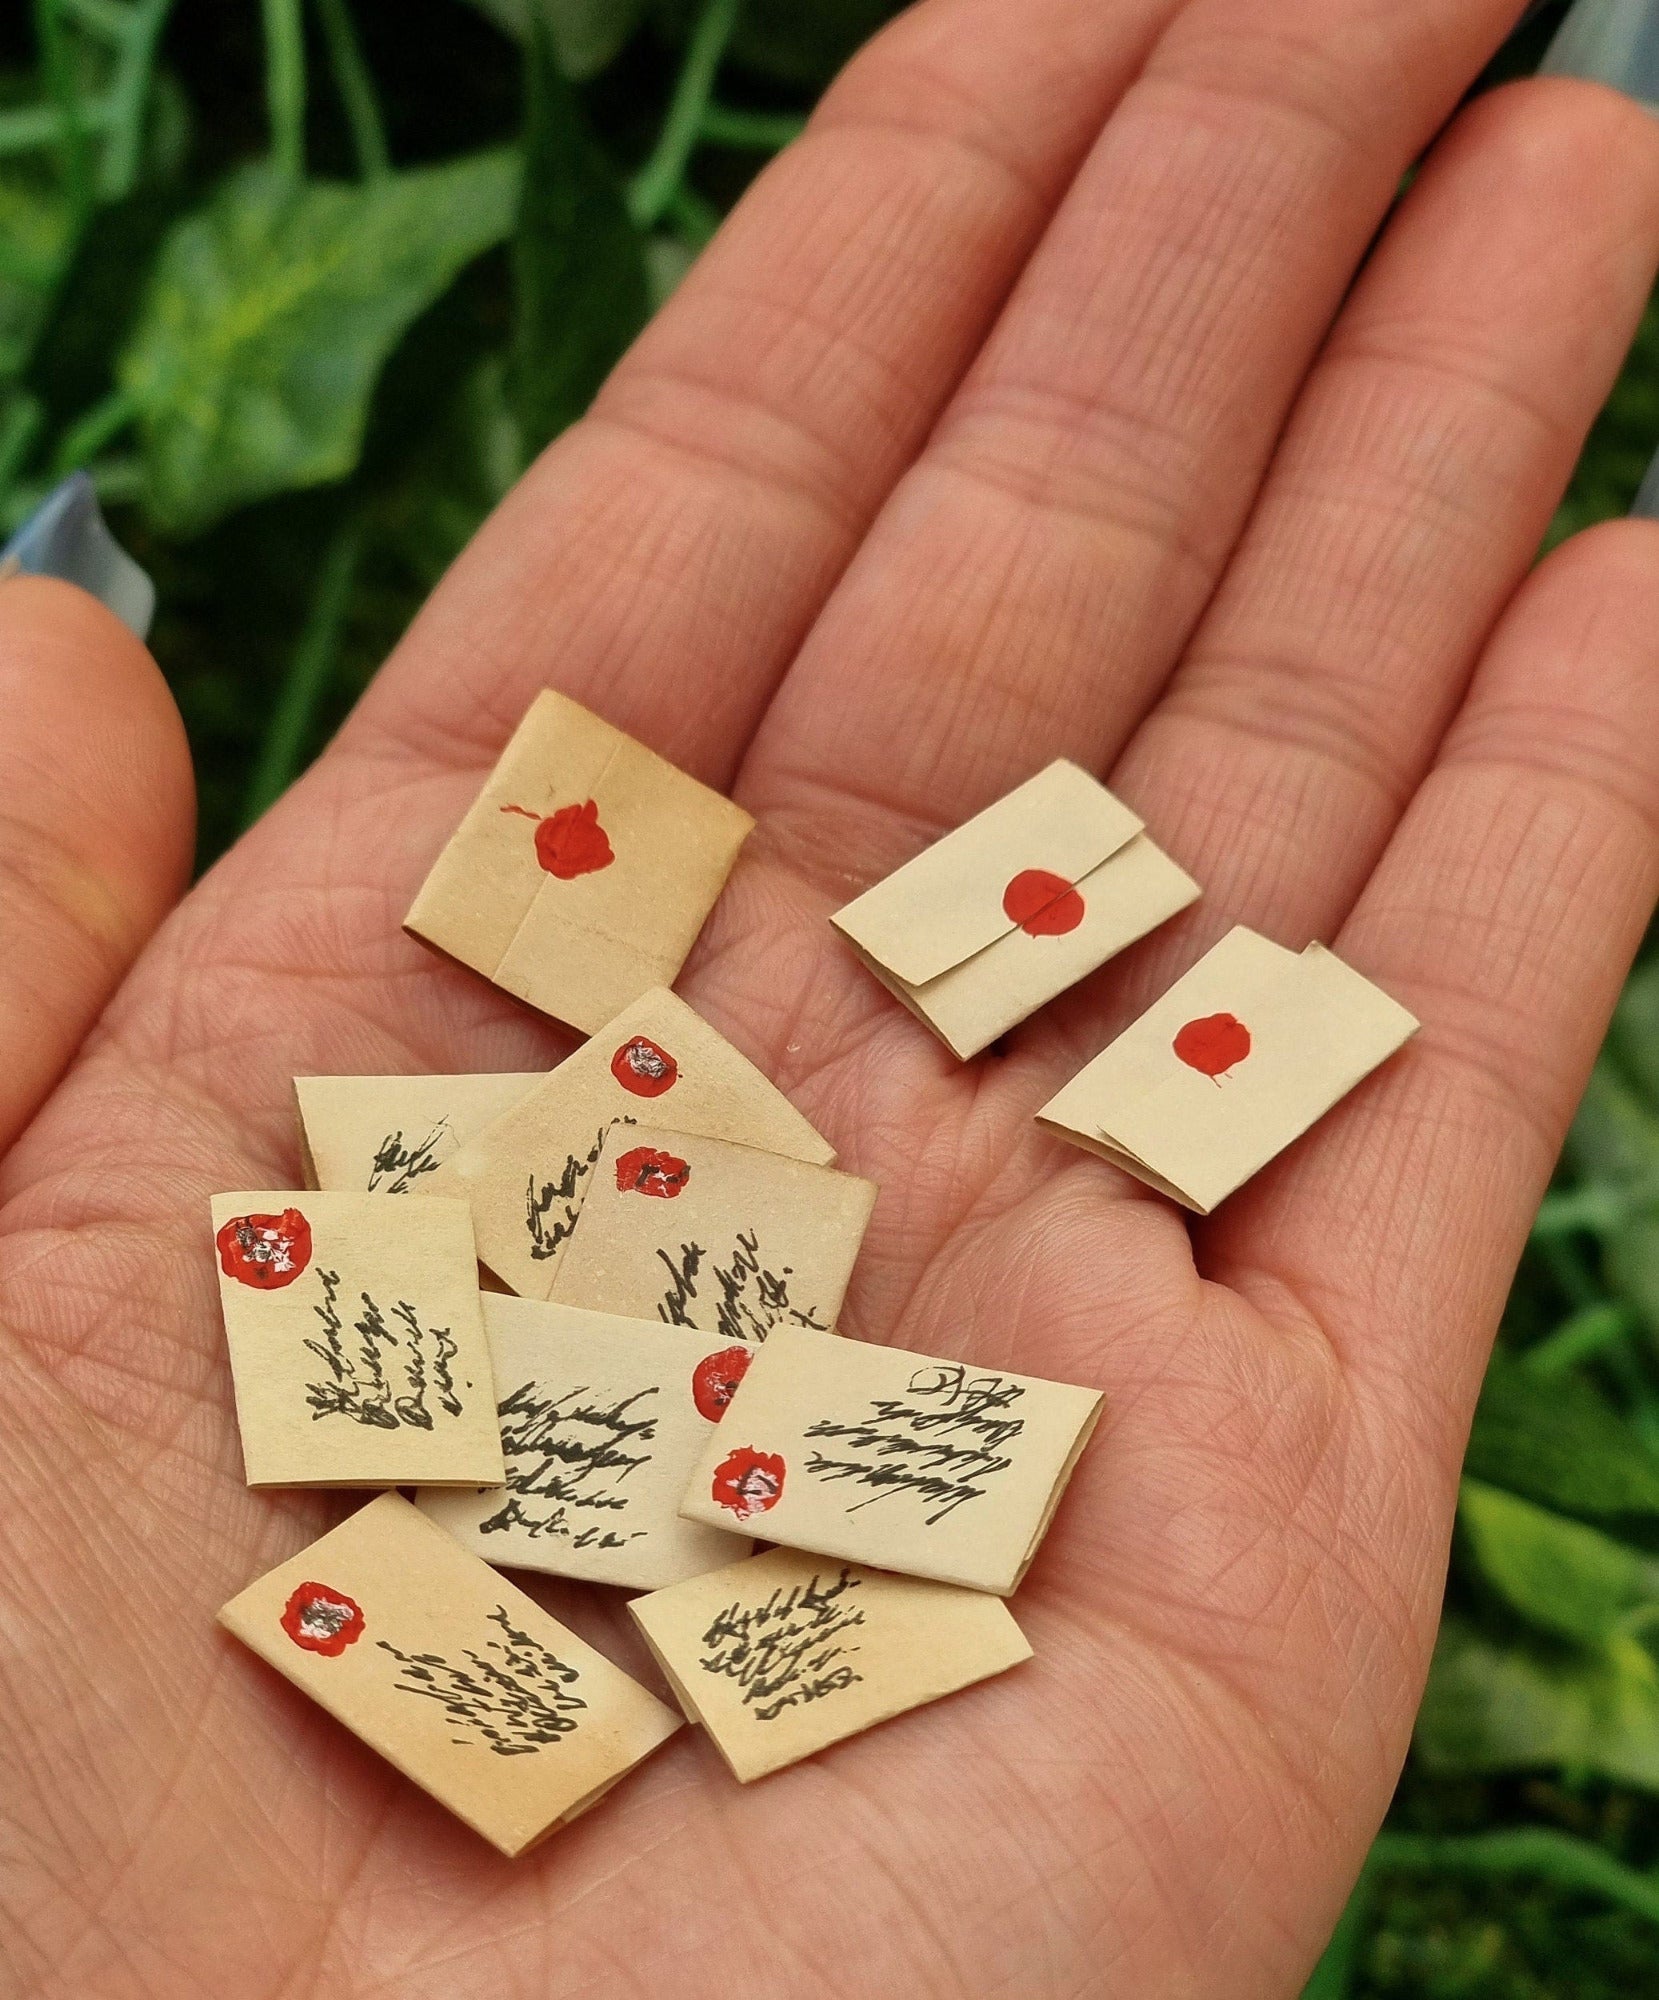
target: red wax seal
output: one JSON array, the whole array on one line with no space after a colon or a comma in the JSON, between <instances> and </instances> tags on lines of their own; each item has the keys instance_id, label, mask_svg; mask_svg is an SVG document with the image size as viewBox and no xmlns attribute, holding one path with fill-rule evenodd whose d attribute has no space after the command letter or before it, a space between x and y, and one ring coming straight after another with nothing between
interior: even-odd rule
<instances>
[{"instance_id":1,"label":"red wax seal","mask_svg":"<svg viewBox=\"0 0 1659 2000\"><path fill-rule=\"evenodd\" d=\"M1224 1012L1188 1022L1177 1032L1172 1047L1180 1062L1216 1080L1250 1055L1252 1043L1249 1031L1233 1014Z\"/></svg>"},{"instance_id":2,"label":"red wax seal","mask_svg":"<svg viewBox=\"0 0 1659 2000\"><path fill-rule=\"evenodd\" d=\"M1071 882L1049 871L1031 868L1018 874L1008 883L1003 895L1003 909L1009 920L1033 937L1063 935L1077 928L1085 916L1085 901Z\"/></svg>"},{"instance_id":3,"label":"red wax seal","mask_svg":"<svg viewBox=\"0 0 1659 2000\"><path fill-rule=\"evenodd\" d=\"M231 1218L218 1231L215 1240L223 1273L250 1288L268 1291L283 1288L298 1278L309 1264L313 1250L310 1225L300 1210L289 1208L279 1214L255 1214Z\"/></svg>"},{"instance_id":4,"label":"red wax seal","mask_svg":"<svg viewBox=\"0 0 1659 2000\"><path fill-rule=\"evenodd\" d=\"M608 838L598 819L597 803L589 798L584 804L563 806L543 819L522 806L508 805L499 809L504 813L516 814L537 821L534 839L536 857L541 868L559 880L570 880L608 867L616 859Z\"/></svg>"},{"instance_id":5,"label":"red wax seal","mask_svg":"<svg viewBox=\"0 0 1659 2000\"><path fill-rule=\"evenodd\" d=\"M359 1605L346 1594L311 1581L299 1585L287 1600L280 1622L287 1635L302 1649L330 1657L337 1657L361 1636L365 1628L365 1617Z\"/></svg>"},{"instance_id":6,"label":"red wax seal","mask_svg":"<svg viewBox=\"0 0 1659 2000\"><path fill-rule=\"evenodd\" d=\"M658 1198L672 1199L678 1195L689 1181L689 1163L666 1152L642 1145L618 1156L615 1164L616 1184L620 1192L635 1192Z\"/></svg>"},{"instance_id":7,"label":"red wax seal","mask_svg":"<svg viewBox=\"0 0 1659 2000\"><path fill-rule=\"evenodd\" d=\"M785 1463L782 1456L760 1452L750 1446L734 1448L715 1470L712 1481L712 1497L717 1504L731 1510L742 1520L768 1510L781 1498L785 1477Z\"/></svg>"},{"instance_id":8,"label":"red wax seal","mask_svg":"<svg viewBox=\"0 0 1659 2000\"><path fill-rule=\"evenodd\" d=\"M660 1097L674 1086L678 1076L677 1064L669 1053L646 1037L636 1036L616 1050L610 1065L612 1075L620 1085L631 1093L646 1098Z\"/></svg>"},{"instance_id":9,"label":"red wax seal","mask_svg":"<svg viewBox=\"0 0 1659 2000\"><path fill-rule=\"evenodd\" d=\"M752 1358L750 1350L741 1344L705 1356L696 1366L692 1375L692 1394L697 1411L708 1421L719 1422L735 1394Z\"/></svg>"}]
</instances>

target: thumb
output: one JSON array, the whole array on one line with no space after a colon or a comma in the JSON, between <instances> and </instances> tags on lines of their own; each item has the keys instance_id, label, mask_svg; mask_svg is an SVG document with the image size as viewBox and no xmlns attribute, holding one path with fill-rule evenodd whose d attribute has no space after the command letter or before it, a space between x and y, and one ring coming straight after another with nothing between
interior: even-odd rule
<instances>
[{"instance_id":1,"label":"thumb","mask_svg":"<svg viewBox=\"0 0 1659 2000\"><path fill-rule=\"evenodd\" d=\"M194 834L194 790L189 751L180 717L154 659L126 625L81 588L41 578L16 577L0 584L0 905L0 1150L10 1146L63 1072L106 1002L188 880Z\"/></svg>"}]
</instances>

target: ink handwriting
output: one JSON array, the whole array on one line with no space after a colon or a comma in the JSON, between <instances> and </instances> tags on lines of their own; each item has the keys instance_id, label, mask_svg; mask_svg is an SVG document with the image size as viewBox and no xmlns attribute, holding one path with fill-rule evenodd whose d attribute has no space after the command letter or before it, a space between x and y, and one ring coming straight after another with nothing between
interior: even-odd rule
<instances>
[{"instance_id":1,"label":"ink handwriting","mask_svg":"<svg viewBox=\"0 0 1659 2000\"><path fill-rule=\"evenodd\" d=\"M815 1308L798 1308L791 1300L788 1282L793 1273L788 1265L775 1272L763 1265L755 1232L739 1232L727 1263L710 1262L707 1274L703 1269L707 1253L702 1245L682 1243L677 1257L658 1247L656 1255L668 1272L670 1285L657 1306L657 1317L671 1324L698 1327L729 1339L759 1344L780 1324L830 1330ZM691 1308L702 1301L704 1316L699 1318ZM704 1300L699 1285L708 1291L712 1280L712 1297ZM711 1327L706 1312L712 1303L714 1319Z\"/></svg>"},{"instance_id":2,"label":"ink handwriting","mask_svg":"<svg viewBox=\"0 0 1659 2000\"><path fill-rule=\"evenodd\" d=\"M406 1425L430 1431L434 1428L433 1400L440 1412L458 1418L464 1410L450 1365L459 1347L449 1327L424 1328L413 1306L400 1299L392 1309L390 1325L379 1303L367 1291L360 1294L363 1311L351 1329L359 1338L356 1349L349 1348L338 1302L340 1279L337 1271L318 1269L324 1300L312 1309L324 1327L322 1339L307 1338L303 1344L327 1366L330 1379L306 1384L306 1399L315 1420L338 1413L366 1426L390 1430Z\"/></svg>"},{"instance_id":3,"label":"ink handwriting","mask_svg":"<svg viewBox=\"0 0 1659 2000\"><path fill-rule=\"evenodd\" d=\"M386 1640L376 1642L399 1662L400 1672L394 1684L399 1691L435 1701L453 1726L472 1733L451 1739L461 1746L480 1739L491 1752L505 1757L535 1753L578 1729L577 1712L586 1710L587 1702L572 1691L581 1675L534 1638L514 1627L504 1606L487 1614L506 1637L486 1639L483 1652L464 1648L461 1666L436 1653L408 1653Z\"/></svg>"},{"instance_id":4,"label":"ink handwriting","mask_svg":"<svg viewBox=\"0 0 1659 2000\"><path fill-rule=\"evenodd\" d=\"M924 1515L929 1526L984 1495L988 1485L1013 1464L1005 1449L1024 1431L1024 1419L1008 1414L1026 1392L1023 1387L996 1373L970 1374L964 1365L940 1363L918 1369L909 1380L906 1397L871 1399L867 1416L847 1421L824 1418L807 1427L804 1437L837 1441L847 1456L837 1458L814 1450L804 1472L829 1484L843 1482L869 1491L848 1506L848 1513L900 1494L935 1510Z\"/></svg>"},{"instance_id":5,"label":"ink handwriting","mask_svg":"<svg viewBox=\"0 0 1659 2000\"><path fill-rule=\"evenodd\" d=\"M575 1228L586 1190L586 1183L603 1148L607 1127L601 1127L591 1148L584 1155L570 1154L556 1179L539 1182L534 1172L529 1176L526 1194L526 1224L531 1239L530 1256L540 1262L556 1256ZM636 1119L624 1115L613 1123L636 1125Z\"/></svg>"},{"instance_id":6,"label":"ink handwriting","mask_svg":"<svg viewBox=\"0 0 1659 2000\"><path fill-rule=\"evenodd\" d=\"M401 1128L384 1137L373 1158L367 1192L405 1193L421 1175L434 1171L441 1164L437 1150L450 1131L448 1118L440 1118L429 1134L415 1146L405 1146Z\"/></svg>"},{"instance_id":7,"label":"ink handwriting","mask_svg":"<svg viewBox=\"0 0 1659 2000\"><path fill-rule=\"evenodd\" d=\"M736 1682L744 1705L758 1722L772 1721L789 1709L818 1700L863 1680L848 1659L861 1648L843 1643L847 1634L865 1623L863 1610L851 1597L862 1581L844 1566L829 1581L822 1571L790 1590L776 1590L759 1606L734 1602L719 1613L702 1636L701 1670Z\"/></svg>"},{"instance_id":8,"label":"ink handwriting","mask_svg":"<svg viewBox=\"0 0 1659 2000\"><path fill-rule=\"evenodd\" d=\"M506 1494L502 1505L479 1525L484 1534L520 1529L530 1538L564 1540L574 1549L620 1549L647 1533L643 1528L620 1533L604 1517L625 1513L631 1496L623 1489L630 1475L650 1462L658 1424L650 1402L661 1393L654 1385L610 1402L592 1396L586 1384L558 1394L540 1394L536 1382L525 1382L498 1405L506 1463Z\"/></svg>"}]
</instances>

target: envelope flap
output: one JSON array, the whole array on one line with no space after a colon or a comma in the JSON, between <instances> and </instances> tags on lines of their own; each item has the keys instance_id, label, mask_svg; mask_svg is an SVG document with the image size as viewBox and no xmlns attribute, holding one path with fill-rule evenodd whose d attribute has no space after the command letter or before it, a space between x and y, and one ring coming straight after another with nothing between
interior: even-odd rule
<instances>
[{"instance_id":1,"label":"envelope flap","mask_svg":"<svg viewBox=\"0 0 1659 2000\"><path fill-rule=\"evenodd\" d=\"M1033 871L1076 883L1115 854L1143 829L1140 818L1077 765L1060 759L935 844L835 915L833 922L867 954L908 984L921 985L958 965L1016 928L1004 907L1004 895L1014 878Z\"/></svg>"}]
</instances>

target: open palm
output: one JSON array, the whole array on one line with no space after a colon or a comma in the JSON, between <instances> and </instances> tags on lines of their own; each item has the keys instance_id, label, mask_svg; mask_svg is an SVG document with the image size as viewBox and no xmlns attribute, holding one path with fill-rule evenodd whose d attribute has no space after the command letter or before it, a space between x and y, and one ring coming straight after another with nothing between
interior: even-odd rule
<instances>
[{"instance_id":1,"label":"open palm","mask_svg":"<svg viewBox=\"0 0 1659 2000\"><path fill-rule=\"evenodd\" d=\"M1659 257L1659 126L1593 87L1532 84L1482 100L1453 124L1374 245L1401 180L1511 22L1516 0L924 0L853 66L576 428L544 458L478 537L322 762L158 929L188 835L187 775L152 666L86 599L47 583L0 591L6 794L0 1287L7 1371L0 1407L6 1957L29 1996L834 1995L1293 1996L1334 1918L1398 1770L1431 1644L1463 1434L1509 1275L1659 879L1659 543L1644 526L1600 530L1526 572ZM760 824L681 986L883 1188L842 1329L1103 1387L1110 1409L1016 1606L1035 1664L741 1792L692 1731L533 1857L508 1865L214 1629L214 1608L335 1518L336 1500L243 1489L207 1234L210 1191L294 1182L293 1074L527 1068L562 1053L553 1030L398 933L410 895L536 689L552 682L746 803ZM960 1068L850 960L826 912L1056 754L1104 772L1207 891L1202 904L975 1063ZM1421 1038L1203 1225L1032 1126L1033 1109L1219 933L1242 920L1295 947L1323 937L1423 1018ZM643 1673L615 1607L571 1590L549 1601Z\"/></svg>"}]
</instances>

